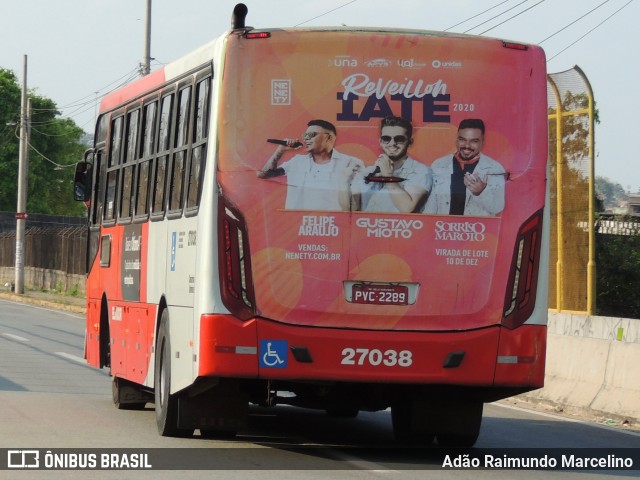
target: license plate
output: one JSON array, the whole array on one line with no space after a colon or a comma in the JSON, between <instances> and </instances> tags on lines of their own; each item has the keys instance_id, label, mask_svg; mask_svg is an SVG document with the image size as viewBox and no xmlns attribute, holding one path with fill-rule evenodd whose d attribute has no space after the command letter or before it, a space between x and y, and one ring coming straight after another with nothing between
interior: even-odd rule
<instances>
[{"instance_id":1,"label":"license plate","mask_svg":"<svg viewBox=\"0 0 640 480\"><path fill-rule=\"evenodd\" d=\"M364 304L387 305L408 305L409 302L408 287L403 285L388 285L366 284L354 284L352 287L352 294L351 299L352 303Z\"/></svg>"}]
</instances>

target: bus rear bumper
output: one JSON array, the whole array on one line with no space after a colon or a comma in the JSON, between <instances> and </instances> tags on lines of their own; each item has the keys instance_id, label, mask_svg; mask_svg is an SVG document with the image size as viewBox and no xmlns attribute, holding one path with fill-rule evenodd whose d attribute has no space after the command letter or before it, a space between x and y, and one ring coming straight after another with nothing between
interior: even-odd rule
<instances>
[{"instance_id":1,"label":"bus rear bumper","mask_svg":"<svg viewBox=\"0 0 640 480\"><path fill-rule=\"evenodd\" d=\"M258 318L243 323L228 315L202 315L201 322L198 374L202 376L248 378L270 380L425 384L515 387L529 390L543 385L546 326L523 326L512 331L498 326L468 331L418 332L354 330L294 326Z\"/></svg>"}]
</instances>

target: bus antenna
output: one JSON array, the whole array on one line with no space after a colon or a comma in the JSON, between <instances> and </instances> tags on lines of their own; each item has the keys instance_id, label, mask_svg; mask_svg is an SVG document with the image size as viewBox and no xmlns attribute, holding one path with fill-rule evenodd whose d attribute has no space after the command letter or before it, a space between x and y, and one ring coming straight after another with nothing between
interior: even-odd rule
<instances>
[{"instance_id":1,"label":"bus antenna","mask_svg":"<svg viewBox=\"0 0 640 480\"><path fill-rule=\"evenodd\" d=\"M234 8L231 21L231 26L233 30L245 28L245 21L248 11L248 9L246 5L242 3L238 3Z\"/></svg>"}]
</instances>

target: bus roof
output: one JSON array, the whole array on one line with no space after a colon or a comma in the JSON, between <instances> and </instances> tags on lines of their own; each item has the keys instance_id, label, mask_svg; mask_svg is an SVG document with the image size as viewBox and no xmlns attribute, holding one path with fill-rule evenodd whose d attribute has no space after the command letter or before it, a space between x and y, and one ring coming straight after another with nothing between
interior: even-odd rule
<instances>
[{"instance_id":1,"label":"bus roof","mask_svg":"<svg viewBox=\"0 0 640 480\"><path fill-rule=\"evenodd\" d=\"M270 28L255 29L251 27L236 31L230 30L192 51L180 58L123 87L106 94L101 101L100 113L111 110L133 99L140 97L183 74L212 61L223 46L228 36L239 33L284 32L307 32L312 33L329 32L374 34L412 36L426 36L473 39L479 42L503 42L508 45L517 45L524 48L539 47L534 45L505 39L439 31L411 29L376 27L326 26L316 26L312 27Z\"/></svg>"}]
</instances>

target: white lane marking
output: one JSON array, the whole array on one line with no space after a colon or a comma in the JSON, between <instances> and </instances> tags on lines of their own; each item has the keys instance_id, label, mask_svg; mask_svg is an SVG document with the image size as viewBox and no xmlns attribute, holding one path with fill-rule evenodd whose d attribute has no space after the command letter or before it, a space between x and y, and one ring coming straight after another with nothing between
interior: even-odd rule
<instances>
[{"instance_id":1,"label":"white lane marking","mask_svg":"<svg viewBox=\"0 0 640 480\"><path fill-rule=\"evenodd\" d=\"M83 365L86 365L86 360L83 358L70 354L63 352L53 352L58 356L64 358Z\"/></svg>"},{"instance_id":2,"label":"white lane marking","mask_svg":"<svg viewBox=\"0 0 640 480\"><path fill-rule=\"evenodd\" d=\"M1 336L5 337L9 339L21 342L29 342L29 339L19 336L8 333L3 333Z\"/></svg>"},{"instance_id":3,"label":"white lane marking","mask_svg":"<svg viewBox=\"0 0 640 480\"><path fill-rule=\"evenodd\" d=\"M384 465L366 460L364 460L346 453L341 452L331 449L331 455L338 460L348 463L362 471L367 471L367 473L374 475L379 475L383 476L393 474L398 474L400 471L385 467Z\"/></svg>"}]
</instances>

